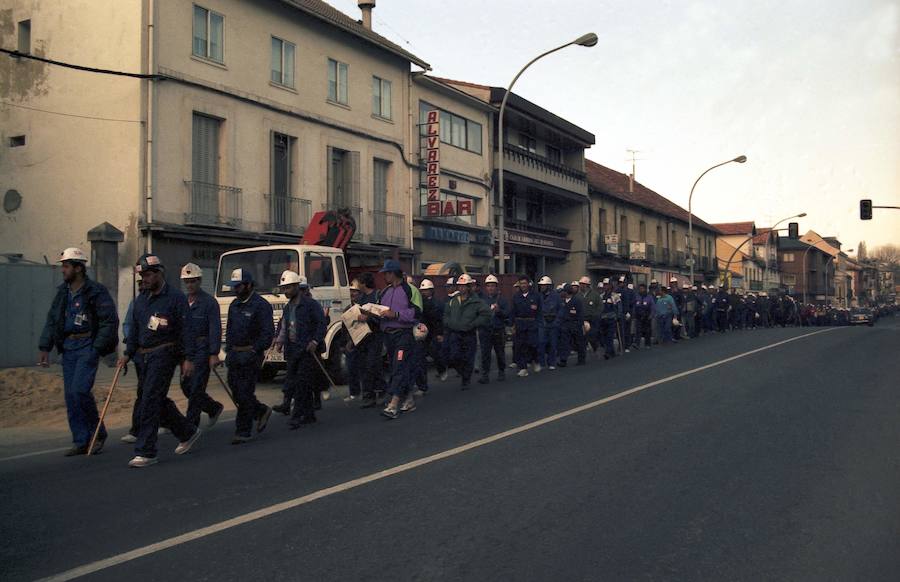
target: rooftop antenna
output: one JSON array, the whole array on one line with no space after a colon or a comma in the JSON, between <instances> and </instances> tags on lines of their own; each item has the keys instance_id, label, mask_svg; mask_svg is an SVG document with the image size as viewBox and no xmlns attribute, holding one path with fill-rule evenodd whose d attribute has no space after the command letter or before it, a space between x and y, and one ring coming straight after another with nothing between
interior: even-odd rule
<instances>
[{"instance_id":1,"label":"rooftop antenna","mask_svg":"<svg viewBox=\"0 0 900 582\"><path fill-rule=\"evenodd\" d=\"M641 159L636 157L636 154L641 153L641 150L627 149L626 151L631 157L632 170L629 176L629 193L634 193L634 183L636 179L636 161Z\"/></svg>"}]
</instances>

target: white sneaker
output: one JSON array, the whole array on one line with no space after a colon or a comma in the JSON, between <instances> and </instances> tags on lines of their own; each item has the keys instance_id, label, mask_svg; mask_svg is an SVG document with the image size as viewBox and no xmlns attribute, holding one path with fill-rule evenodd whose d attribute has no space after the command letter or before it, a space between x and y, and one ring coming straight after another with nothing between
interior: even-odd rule
<instances>
[{"instance_id":1,"label":"white sneaker","mask_svg":"<svg viewBox=\"0 0 900 582\"><path fill-rule=\"evenodd\" d=\"M179 443L175 450L175 454L181 455L187 453L199 438L201 434L201 430L198 428L192 436L186 441Z\"/></svg>"},{"instance_id":2,"label":"white sneaker","mask_svg":"<svg viewBox=\"0 0 900 582\"><path fill-rule=\"evenodd\" d=\"M351 403L357 400L357 396L351 394L343 398L344 403Z\"/></svg>"},{"instance_id":3,"label":"white sneaker","mask_svg":"<svg viewBox=\"0 0 900 582\"><path fill-rule=\"evenodd\" d=\"M519 377L527 377L529 374L527 370L528 369L523 369L519 371L517 375Z\"/></svg>"},{"instance_id":4,"label":"white sneaker","mask_svg":"<svg viewBox=\"0 0 900 582\"><path fill-rule=\"evenodd\" d=\"M514 362L508 365L509 368L516 368L518 367L516 363Z\"/></svg>"},{"instance_id":5,"label":"white sneaker","mask_svg":"<svg viewBox=\"0 0 900 582\"><path fill-rule=\"evenodd\" d=\"M448 376L448 372L446 369L444 372L439 375L439 379L443 382L447 380Z\"/></svg>"},{"instance_id":6,"label":"white sneaker","mask_svg":"<svg viewBox=\"0 0 900 582\"><path fill-rule=\"evenodd\" d=\"M630 350L629 349L625 349L624 352L625 353L630 353Z\"/></svg>"},{"instance_id":7,"label":"white sneaker","mask_svg":"<svg viewBox=\"0 0 900 582\"><path fill-rule=\"evenodd\" d=\"M533 370L535 373L539 373L542 371L542 367L539 363L535 363L533 366Z\"/></svg>"},{"instance_id":8,"label":"white sneaker","mask_svg":"<svg viewBox=\"0 0 900 582\"><path fill-rule=\"evenodd\" d=\"M331 398L331 394L329 390L322 390L324 391L320 391L320 398L322 401L326 401L330 399Z\"/></svg>"},{"instance_id":9,"label":"white sneaker","mask_svg":"<svg viewBox=\"0 0 900 582\"><path fill-rule=\"evenodd\" d=\"M137 441L137 437L136 436L129 433L127 433L121 437L120 440L122 443L131 444L135 443Z\"/></svg>"},{"instance_id":10,"label":"white sneaker","mask_svg":"<svg viewBox=\"0 0 900 582\"><path fill-rule=\"evenodd\" d=\"M157 435L160 436L171 434L171 430L167 428L161 427L158 430Z\"/></svg>"},{"instance_id":11,"label":"white sneaker","mask_svg":"<svg viewBox=\"0 0 900 582\"><path fill-rule=\"evenodd\" d=\"M151 458L151 457L136 456L128 462L128 467L141 468L156 464L158 461L156 457Z\"/></svg>"}]
</instances>

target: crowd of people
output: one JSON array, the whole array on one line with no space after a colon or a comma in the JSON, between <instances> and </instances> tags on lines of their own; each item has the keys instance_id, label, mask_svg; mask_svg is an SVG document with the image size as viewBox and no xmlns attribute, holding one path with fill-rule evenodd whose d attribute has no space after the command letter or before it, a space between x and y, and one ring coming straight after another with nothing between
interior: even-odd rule
<instances>
[{"instance_id":1,"label":"crowd of people","mask_svg":"<svg viewBox=\"0 0 900 582\"><path fill-rule=\"evenodd\" d=\"M589 350L605 359L710 334L772 326L839 325L849 322L837 309L798 304L790 295L742 294L719 287L652 281L635 287L625 275L593 282L589 276L557 285L546 275L533 284L527 275L518 277L511 299L502 296L499 278L489 274L480 281L465 273L447 281L446 300L438 299L434 283L426 277L417 286L396 260L387 260L381 270L386 285L378 290L373 273L363 273L351 283L352 303L361 308L355 320L367 327L363 339L343 343L348 366L348 403L375 409L391 420L416 410L417 399L430 391L430 377L445 382L451 369L460 377L462 390L492 381L504 381L510 368L517 377L587 363ZM257 294L251 271L237 267L229 277L235 297L229 306L224 343L218 303L201 288L202 270L191 262L180 269L186 294L166 280L166 269L157 255L144 254L135 267L141 287L123 322L125 349L116 366L123 371L132 362L139 378L131 429L121 440L135 446L131 467L146 467L157 463L158 435L169 431L179 441L175 454L188 453L201 435L201 414L207 415L206 429L216 424L225 407L206 393L211 373L219 376L219 352L224 346L227 383L222 382L237 409L233 445L246 443L265 430L273 411L290 416L289 428L295 430L315 422L323 391L330 379L322 361L329 320L304 277L288 269L280 277L280 290L289 299L276 326L271 303ZM116 352L119 322L114 302L105 288L87 277L85 252L72 247L61 254L63 277L40 340L39 365L47 365L52 348L62 354L66 403L73 444L66 456L100 453L108 436L91 393L100 357ZM260 402L255 394L259 371L272 349L283 353L286 366L282 402L272 408ZM167 394L176 370L188 403L184 415ZM511 362L507 363L507 343L512 336Z\"/></svg>"}]
</instances>

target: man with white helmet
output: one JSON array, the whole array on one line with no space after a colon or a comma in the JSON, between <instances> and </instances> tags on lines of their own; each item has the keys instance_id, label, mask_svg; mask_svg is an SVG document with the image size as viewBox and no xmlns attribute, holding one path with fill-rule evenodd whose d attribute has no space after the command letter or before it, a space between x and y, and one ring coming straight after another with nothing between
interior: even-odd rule
<instances>
[{"instance_id":1,"label":"man with white helmet","mask_svg":"<svg viewBox=\"0 0 900 582\"><path fill-rule=\"evenodd\" d=\"M417 343L417 352L421 352L417 365L415 383L419 390L427 392L429 388L427 362L427 356L431 357L434 363L437 374L441 380L446 380L447 372L443 354L444 340L443 320L444 304L435 297L434 283L429 279L423 279L419 285L419 289L422 296L423 305L421 321L427 328L428 332L425 338Z\"/></svg>"},{"instance_id":2,"label":"man with white helmet","mask_svg":"<svg viewBox=\"0 0 900 582\"><path fill-rule=\"evenodd\" d=\"M620 275L618 279L618 283L616 291L620 296L622 300L622 306L623 316L621 322L622 341L624 342L623 351L628 353L633 343L633 335L632 331L633 319L636 295L633 284L627 282L625 275Z\"/></svg>"},{"instance_id":3,"label":"man with white helmet","mask_svg":"<svg viewBox=\"0 0 900 582\"><path fill-rule=\"evenodd\" d=\"M473 370L477 348L477 331L490 323L491 313L489 309L481 299L474 295L474 280L468 273L463 273L456 279L458 294L449 300L444 310L443 324L447 339L448 364L459 372L462 378L462 388L467 390Z\"/></svg>"},{"instance_id":4,"label":"man with white helmet","mask_svg":"<svg viewBox=\"0 0 900 582\"><path fill-rule=\"evenodd\" d=\"M458 292L454 277L450 276L445 283L445 288L447 295L448 300L458 294Z\"/></svg>"},{"instance_id":5,"label":"man with white helmet","mask_svg":"<svg viewBox=\"0 0 900 582\"><path fill-rule=\"evenodd\" d=\"M552 370L556 369L558 354L558 347L560 331L559 318L562 301L559 294L553 289L553 283L551 278L545 275L538 280L538 287L542 303L542 324L539 328L538 346L539 364L534 371L540 371L540 367L547 367Z\"/></svg>"},{"instance_id":6,"label":"man with white helmet","mask_svg":"<svg viewBox=\"0 0 900 582\"><path fill-rule=\"evenodd\" d=\"M499 294L499 280L495 275L491 274L484 279L484 293L483 300L490 310L492 315L489 324L481 329L480 347L481 351L481 377L478 382L484 384L489 382L489 375L491 364L492 351L495 356L498 369L498 381L505 381L506 355L505 351L506 337L506 326L509 325L510 309L509 302Z\"/></svg>"},{"instance_id":7,"label":"man with white helmet","mask_svg":"<svg viewBox=\"0 0 900 582\"><path fill-rule=\"evenodd\" d=\"M602 282L601 304L599 315L599 337L603 344L605 349L604 354L604 359L609 359L616 356L615 346L614 341L617 335L617 329L622 317L622 308L620 295L614 291L609 278L604 278Z\"/></svg>"},{"instance_id":8,"label":"man with white helmet","mask_svg":"<svg viewBox=\"0 0 900 582\"><path fill-rule=\"evenodd\" d=\"M586 365L586 350L585 325L582 300L579 295L579 282L574 282L569 285L564 285L561 292L559 357L558 364L561 368L567 365L570 352L574 349L577 354L577 365Z\"/></svg>"},{"instance_id":9,"label":"man with white helmet","mask_svg":"<svg viewBox=\"0 0 900 582\"><path fill-rule=\"evenodd\" d=\"M584 320L590 328L587 337L587 341L596 353L599 345L597 340L599 328L597 324L597 319L601 302L600 294L593 287L590 277L586 275L579 279L580 298L582 303Z\"/></svg>"},{"instance_id":10,"label":"man with white helmet","mask_svg":"<svg viewBox=\"0 0 900 582\"><path fill-rule=\"evenodd\" d=\"M211 428L217 422L225 407L209 396L206 391L211 369L220 365L218 354L221 347L221 324L219 307L215 299L201 288L202 276L202 269L192 262L182 266L181 277L187 293L189 312L185 322L185 361L182 367L181 382L181 390L188 399L188 406L185 416L194 426L199 426L201 411L208 415L207 428Z\"/></svg>"},{"instance_id":11,"label":"man with white helmet","mask_svg":"<svg viewBox=\"0 0 900 582\"><path fill-rule=\"evenodd\" d=\"M518 278L517 285L520 291L514 294L513 298L512 307L514 354L519 371L517 376L522 377L528 376L527 366L530 362L534 362L534 369L537 373L541 370L538 358L538 339L539 329L542 324L542 303L540 294L531 289L531 284L528 276L522 275Z\"/></svg>"},{"instance_id":12,"label":"man with white helmet","mask_svg":"<svg viewBox=\"0 0 900 582\"><path fill-rule=\"evenodd\" d=\"M164 266L158 256L148 253L139 258L136 268L142 279L142 292L134 302L130 325L134 331L128 335L125 353L118 361L121 366L133 359L138 376L140 397L138 430L134 456L128 466L139 468L157 463L157 439L159 427L167 428L179 441L175 454L186 454L200 437L200 430L183 416L168 395L173 374L178 365L189 368L191 363L183 363L186 350L186 320L189 310L187 299L181 291L166 282Z\"/></svg>"},{"instance_id":13,"label":"man with white helmet","mask_svg":"<svg viewBox=\"0 0 900 582\"><path fill-rule=\"evenodd\" d=\"M306 278L291 270L287 270L282 273L280 280L280 289L289 299L283 310L275 343L276 349L283 349L287 366L284 388L286 402L293 398L294 404L292 417L289 427L294 430L317 421L314 410L315 381L320 372L315 360L324 348L324 340L327 324L323 308L311 295L309 286Z\"/></svg>"},{"instance_id":14,"label":"man with white helmet","mask_svg":"<svg viewBox=\"0 0 900 582\"><path fill-rule=\"evenodd\" d=\"M69 456L86 454L93 434L100 420L92 391L100 358L114 351L118 343L118 318L113 300L105 287L89 278L86 271L87 256L81 249L73 247L64 250L58 260L62 267L63 282L58 288L47 317L39 343L38 366L48 366L50 352L54 347L61 354L64 378L64 393L73 445L65 454ZM93 452L100 452L107 437L106 428L102 426Z\"/></svg>"}]
</instances>

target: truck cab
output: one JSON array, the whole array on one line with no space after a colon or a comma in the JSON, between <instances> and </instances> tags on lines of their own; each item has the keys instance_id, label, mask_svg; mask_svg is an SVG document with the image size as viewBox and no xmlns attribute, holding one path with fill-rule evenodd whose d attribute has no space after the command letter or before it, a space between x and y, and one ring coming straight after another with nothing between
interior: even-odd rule
<instances>
[{"instance_id":1,"label":"truck cab","mask_svg":"<svg viewBox=\"0 0 900 582\"><path fill-rule=\"evenodd\" d=\"M251 272L255 283L255 291L272 305L275 325L280 321L287 297L278 291L281 273L286 270L294 271L307 278L313 297L321 304L330 322L326 335L326 348L322 358L335 382L341 384L346 376L346 364L343 352L343 346L347 339L340 320L342 314L351 304L346 261L342 250L332 246L302 245L270 245L228 251L220 256L217 272L215 296L219 306L223 332L223 346L227 328L228 308L236 296L229 283L231 274L234 269L240 268ZM283 354L270 349L259 376L264 381L272 380L279 369L285 369Z\"/></svg>"}]
</instances>

